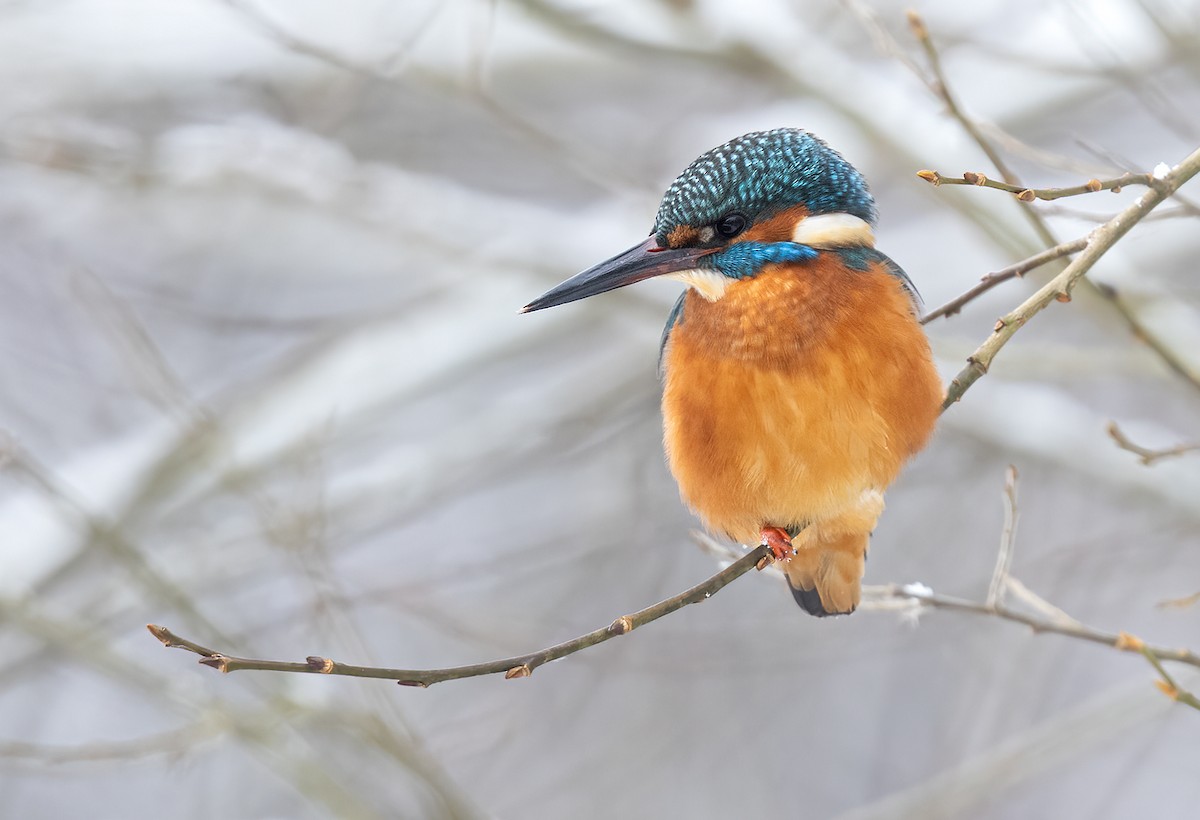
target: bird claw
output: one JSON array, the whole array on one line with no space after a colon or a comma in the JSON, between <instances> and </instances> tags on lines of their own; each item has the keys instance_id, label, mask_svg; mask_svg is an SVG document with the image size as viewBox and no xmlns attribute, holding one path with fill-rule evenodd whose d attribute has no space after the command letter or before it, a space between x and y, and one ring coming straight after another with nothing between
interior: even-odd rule
<instances>
[{"instance_id":1,"label":"bird claw","mask_svg":"<svg viewBox=\"0 0 1200 820\"><path fill-rule=\"evenodd\" d=\"M762 545L768 547L775 561L786 561L796 553L789 534L782 528L771 526L766 526L761 529Z\"/></svg>"}]
</instances>

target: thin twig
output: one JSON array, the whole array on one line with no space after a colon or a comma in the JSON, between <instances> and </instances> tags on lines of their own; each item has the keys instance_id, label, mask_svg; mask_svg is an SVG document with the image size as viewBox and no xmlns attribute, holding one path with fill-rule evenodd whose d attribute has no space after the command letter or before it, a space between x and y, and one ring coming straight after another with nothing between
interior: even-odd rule
<instances>
[{"instance_id":1,"label":"thin twig","mask_svg":"<svg viewBox=\"0 0 1200 820\"><path fill-rule=\"evenodd\" d=\"M1081 625L1079 621L1071 616L1063 610L1034 592L1016 577L1009 576L1006 585L1007 592L1011 594L1013 598L1023 603L1036 612L1055 622L1065 624Z\"/></svg>"},{"instance_id":2,"label":"thin twig","mask_svg":"<svg viewBox=\"0 0 1200 820\"><path fill-rule=\"evenodd\" d=\"M989 606L996 606L1002 604L1008 581L1015 539L1018 516L1017 495L1017 484L1018 474L1015 466L1010 464L1006 470L1004 494L1005 508L1005 518L997 558L986 601Z\"/></svg>"},{"instance_id":3,"label":"thin twig","mask_svg":"<svg viewBox=\"0 0 1200 820\"><path fill-rule=\"evenodd\" d=\"M1109 633L1083 624L1052 605L1046 604L1046 616L1026 613L1003 604L991 605L984 601L975 601L937 593L923 583L908 583L863 586L863 598L859 610L869 612L918 613L923 609L937 609L970 613L994 617L1028 626L1036 633L1051 633L1108 646L1122 651L1141 652L1139 648L1128 643L1127 632ZM1147 645L1158 659L1200 668L1200 655L1190 650ZM726 561L733 556L737 548L717 541L701 533L693 533L693 537L705 552ZM1023 585L1010 576L1008 580L1010 590ZM779 575L780 583L784 582L784 576L773 567L769 570ZM1031 592L1027 594L1041 600Z\"/></svg>"},{"instance_id":4,"label":"thin twig","mask_svg":"<svg viewBox=\"0 0 1200 820\"><path fill-rule=\"evenodd\" d=\"M1129 645L1124 633L1110 633L1090 627L1073 620L1066 622L1041 618L1015 610L1003 605L990 606L986 603L937 594L920 584L890 585L879 590L884 597L912 600L923 607L992 616L1005 620L1026 625L1036 633L1052 633L1103 645L1122 651L1141 652L1140 648ZM1148 646L1149 650L1159 659L1188 665L1200 668L1200 655L1189 650L1155 646Z\"/></svg>"},{"instance_id":5,"label":"thin twig","mask_svg":"<svg viewBox=\"0 0 1200 820\"><path fill-rule=\"evenodd\" d=\"M1187 609L1200 603L1200 592L1196 592L1186 596L1162 600L1156 604L1156 608L1165 609Z\"/></svg>"},{"instance_id":6,"label":"thin twig","mask_svg":"<svg viewBox=\"0 0 1200 820\"><path fill-rule=\"evenodd\" d=\"M1107 425L1107 432L1120 448L1138 455L1142 464L1149 466L1161 459L1178 456L1195 451L1200 451L1200 442L1187 443L1160 450L1152 450L1138 445L1129 439L1120 429L1114 420Z\"/></svg>"},{"instance_id":7,"label":"thin twig","mask_svg":"<svg viewBox=\"0 0 1200 820\"><path fill-rule=\"evenodd\" d=\"M1092 283L1092 290L1111 304L1123 318L1134 337L1149 347L1171 371L1195 388L1200 389L1200 373L1196 372L1190 365L1140 321L1134 312L1123 302L1117 289L1109 283Z\"/></svg>"},{"instance_id":8,"label":"thin twig","mask_svg":"<svg viewBox=\"0 0 1200 820\"><path fill-rule=\"evenodd\" d=\"M1054 301L1069 301L1075 285L1112 246L1143 218L1200 171L1200 148L1161 178L1159 186L1147 190L1133 203L1108 222L1092 231L1087 238L1087 244L1065 269L1017 308L997 321L993 333L968 359L968 364L952 381L948 389L944 408L958 402L972 384L985 374L999 351L1026 322Z\"/></svg>"},{"instance_id":9,"label":"thin twig","mask_svg":"<svg viewBox=\"0 0 1200 820\"><path fill-rule=\"evenodd\" d=\"M1087 244L1087 237L1081 237L1055 246L1032 256L1020 262L996 272L988 274L981 278L980 283L959 296L927 314L921 320L921 324L926 324L940 317L955 315L968 303L994 287L1013 278L1020 278L1026 273L1050 262L1083 249Z\"/></svg>"},{"instance_id":10,"label":"thin twig","mask_svg":"<svg viewBox=\"0 0 1200 820\"><path fill-rule=\"evenodd\" d=\"M569 150L559 137L520 116L513 108L495 99L478 83L471 88L460 88L428 73L422 73L422 80L444 92L465 93L466 98L479 104L487 113L522 137L546 149L544 154L565 165L581 177L613 190L637 189L644 183L613 167L601 167L596 157L580 158L578 145ZM404 85L401 74L402 62L393 58L377 64L362 62L318 42L299 35L277 21L249 0L223 0L225 5L242 16L260 34L290 52L312 59L362 78L393 85ZM417 74L413 68L409 73Z\"/></svg>"},{"instance_id":11,"label":"thin twig","mask_svg":"<svg viewBox=\"0 0 1200 820\"><path fill-rule=\"evenodd\" d=\"M1182 689L1164 667L1157 653L1134 636L1122 633L1122 637L1126 639L1141 653L1160 675L1160 680L1156 681L1158 688L1171 699L1189 706L1200 711L1200 699L1188 690Z\"/></svg>"},{"instance_id":12,"label":"thin twig","mask_svg":"<svg viewBox=\"0 0 1200 820\"><path fill-rule=\"evenodd\" d=\"M1124 187L1134 185L1153 187L1158 183L1153 173L1132 174L1128 172L1120 177L1106 180L1092 179L1080 185L1056 188L1029 188L1021 185L993 180L979 172L966 172L960 177L946 176L934 170L922 170L917 172L917 176L936 186L945 185L966 185L990 188L1014 194L1020 202L1030 202L1037 200L1048 201L1107 190L1118 194Z\"/></svg>"},{"instance_id":13,"label":"thin twig","mask_svg":"<svg viewBox=\"0 0 1200 820\"><path fill-rule=\"evenodd\" d=\"M965 114L948 84L942 70L940 56L932 41L925 23L916 11L908 11L908 19L910 28L925 52L933 77L922 77L932 91L942 99L950 113L962 126L985 153L992 164L1006 181L1012 184L1017 183L1017 179L999 154L979 130L973 120Z\"/></svg>"},{"instance_id":14,"label":"thin twig","mask_svg":"<svg viewBox=\"0 0 1200 820\"><path fill-rule=\"evenodd\" d=\"M571 640L528 654L471 665L437 669L416 670L347 665L320 656L310 656L302 663L232 657L176 635L164 627L148 624L149 631L167 647L184 649L201 656L200 663L227 672L250 670L328 674L355 677L393 679L402 685L424 687L444 681L503 673L506 679L530 676L534 670L542 665L627 633L686 606L706 600L729 583L757 566L764 565L770 553L767 547L759 546L698 585L652 606L618 618L608 625Z\"/></svg>"},{"instance_id":15,"label":"thin twig","mask_svg":"<svg viewBox=\"0 0 1200 820\"><path fill-rule=\"evenodd\" d=\"M920 15L909 11L910 27L926 53L933 75L933 80L921 73L921 78L945 103L950 113L990 160L1008 186L1019 189L1016 193L1024 195L1025 188L975 122L963 111L949 87L941 67L940 56ZM1113 289L1099 286L1088 279L1081 279L1084 289L1105 299L1120 314L1135 336L1145 342L1169 368L1196 389L1200 389L1200 375L1192 372L1178 354L1148 329L1128 305L1124 304ZM1150 205L1151 209L1173 193L1186 178L1169 187L1162 185L1170 172L1160 165L1148 177L1146 184L1161 195ZM1022 212L1042 242L1048 246L1058 245L1059 241L1036 209L1022 208ZM1071 288L1103 253L1103 249L1072 278ZM922 172L922 177L935 182L940 176L935 172ZM1105 224L1117 223L1132 209L1127 209ZM972 381L982 374L970 359L969 367L977 372ZM964 184L987 184L981 181L964 178ZM957 378L949 391L956 392ZM1144 195L1138 202L1146 200L1148 196ZM1136 219L1145 217L1145 212Z\"/></svg>"}]
</instances>

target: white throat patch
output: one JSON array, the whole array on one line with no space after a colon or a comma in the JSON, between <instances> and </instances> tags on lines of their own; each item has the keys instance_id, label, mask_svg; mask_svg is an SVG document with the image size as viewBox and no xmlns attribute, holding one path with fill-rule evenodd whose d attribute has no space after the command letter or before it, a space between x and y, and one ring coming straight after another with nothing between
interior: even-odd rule
<instances>
[{"instance_id":1,"label":"white throat patch","mask_svg":"<svg viewBox=\"0 0 1200 820\"><path fill-rule=\"evenodd\" d=\"M810 216L799 220L793 230L792 241L816 248L831 248L853 246L861 246L874 247L874 236L871 226L861 218L845 213L829 213Z\"/></svg>"},{"instance_id":2,"label":"white throat patch","mask_svg":"<svg viewBox=\"0 0 1200 820\"><path fill-rule=\"evenodd\" d=\"M715 302L722 297L727 287L734 281L718 271L709 269L690 269L667 274L664 278L681 282L695 289L702 297L711 302Z\"/></svg>"}]
</instances>

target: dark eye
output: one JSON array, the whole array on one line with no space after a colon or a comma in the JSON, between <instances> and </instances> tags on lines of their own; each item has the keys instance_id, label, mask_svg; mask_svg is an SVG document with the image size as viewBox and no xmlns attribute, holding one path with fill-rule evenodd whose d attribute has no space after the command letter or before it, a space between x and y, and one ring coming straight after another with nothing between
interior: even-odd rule
<instances>
[{"instance_id":1,"label":"dark eye","mask_svg":"<svg viewBox=\"0 0 1200 820\"><path fill-rule=\"evenodd\" d=\"M715 226L717 234L726 239L733 238L742 232L745 228L747 224L746 217L739 213L734 212L726 215L719 220Z\"/></svg>"}]
</instances>

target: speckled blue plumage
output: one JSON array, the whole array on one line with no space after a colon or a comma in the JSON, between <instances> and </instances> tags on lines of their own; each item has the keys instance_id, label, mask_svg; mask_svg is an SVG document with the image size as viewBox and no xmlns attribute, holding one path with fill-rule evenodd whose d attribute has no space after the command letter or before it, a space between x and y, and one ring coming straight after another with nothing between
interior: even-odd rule
<instances>
[{"instance_id":1,"label":"speckled blue plumage","mask_svg":"<svg viewBox=\"0 0 1200 820\"><path fill-rule=\"evenodd\" d=\"M700 156L669 187L661 202L654 228L661 241L676 227L683 225L698 227L711 224L731 211L740 211L754 222L775 212L797 205L804 205L811 214L846 212L873 224L876 218L874 203L864 178L854 167L817 137L801 129L775 129L740 136Z\"/></svg>"}]
</instances>

